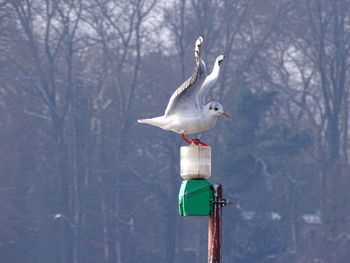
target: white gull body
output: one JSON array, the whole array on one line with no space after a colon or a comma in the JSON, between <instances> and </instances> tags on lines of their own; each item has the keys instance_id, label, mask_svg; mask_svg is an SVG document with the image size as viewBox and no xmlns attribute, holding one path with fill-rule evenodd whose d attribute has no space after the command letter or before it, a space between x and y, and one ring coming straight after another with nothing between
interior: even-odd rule
<instances>
[{"instance_id":1,"label":"white gull body","mask_svg":"<svg viewBox=\"0 0 350 263\"><path fill-rule=\"evenodd\" d=\"M224 58L223 54L217 57L211 73L207 77L206 70L206 66L204 62L201 58L201 46L204 38L201 35L197 40L195 46L195 52L196 64L194 72L191 77L182 84L171 96L167 107L163 116L156 117L148 119L142 119L137 121L140 123L144 123L159 127L165 130L169 130L181 134L188 134L199 133L210 129L214 127L218 116L229 116L223 111L223 107L219 102L213 101L205 105L206 96L211 87L217 82L220 70L220 65Z\"/></svg>"}]
</instances>

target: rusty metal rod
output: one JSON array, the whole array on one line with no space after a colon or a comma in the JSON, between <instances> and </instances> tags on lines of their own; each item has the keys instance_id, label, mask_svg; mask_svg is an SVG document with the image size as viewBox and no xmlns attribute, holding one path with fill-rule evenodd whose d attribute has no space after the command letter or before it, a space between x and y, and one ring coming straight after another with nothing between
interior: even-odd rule
<instances>
[{"instance_id":1,"label":"rusty metal rod","mask_svg":"<svg viewBox=\"0 0 350 263\"><path fill-rule=\"evenodd\" d=\"M213 208L209 216L208 229L208 263L221 263L221 242L222 220L222 206L223 208L222 200L223 202L222 185L220 184L214 184L213 187L214 197L213 204Z\"/></svg>"}]
</instances>

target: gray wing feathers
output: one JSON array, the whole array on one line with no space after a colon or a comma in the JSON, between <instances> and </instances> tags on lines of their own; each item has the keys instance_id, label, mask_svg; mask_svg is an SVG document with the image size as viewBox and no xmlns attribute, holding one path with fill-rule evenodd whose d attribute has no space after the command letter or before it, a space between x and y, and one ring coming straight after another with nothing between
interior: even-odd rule
<instances>
[{"instance_id":1,"label":"gray wing feathers","mask_svg":"<svg viewBox=\"0 0 350 263\"><path fill-rule=\"evenodd\" d=\"M221 55L217 57L215 62L213 68L212 72L207 76L202 85L199 92L198 93L199 102L203 105L207 104L206 103L206 97L208 93L217 82L219 76L220 70L220 65L224 59L224 57L225 56Z\"/></svg>"},{"instance_id":2,"label":"gray wing feathers","mask_svg":"<svg viewBox=\"0 0 350 263\"><path fill-rule=\"evenodd\" d=\"M165 112L165 116L169 116L178 111L182 111L183 112L188 111L192 111L198 109L199 104L197 98L197 94L206 76L205 71L204 63L200 63L196 65L195 71L192 76L183 83L173 94L170 99L167 107Z\"/></svg>"},{"instance_id":3,"label":"gray wing feathers","mask_svg":"<svg viewBox=\"0 0 350 263\"><path fill-rule=\"evenodd\" d=\"M201 52L201 45L203 41L203 37L201 36L196 40L195 51L196 65L193 73L191 77L184 82L173 94L170 99L167 107L165 112L165 116L169 116L178 111L185 112L189 112L198 109L199 105L197 95L200 89L200 88L204 81L206 76L206 67L204 61L200 58Z\"/></svg>"}]
</instances>

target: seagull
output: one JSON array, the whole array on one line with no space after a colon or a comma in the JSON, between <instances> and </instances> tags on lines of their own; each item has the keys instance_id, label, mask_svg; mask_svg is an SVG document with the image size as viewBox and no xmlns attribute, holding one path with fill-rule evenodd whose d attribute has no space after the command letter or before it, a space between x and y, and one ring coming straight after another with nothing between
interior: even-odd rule
<instances>
[{"instance_id":1,"label":"seagull","mask_svg":"<svg viewBox=\"0 0 350 263\"><path fill-rule=\"evenodd\" d=\"M222 104L216 101L212 101L206 104L206 96L209 91L214 85L217 82L220 70L220 66L225 57L221 55L216 58L211 74L207 75L205 62L201 59L201 47L204 39L203 36L199 36L195 43L195 57L196 63L193 74L173 93L169 100L167 107L163 116L146 119L142 119L138 120L139 123L143 123L159 127L165 130L169 130L180 134L181 138L189 144L193 143L197 145L207 146L208 145L198 139L193 139L185 136L185 134L190 134L199 133L210 129L214 127L218 116L230 117L224 110Z\"/></svg>"}]
</instances>

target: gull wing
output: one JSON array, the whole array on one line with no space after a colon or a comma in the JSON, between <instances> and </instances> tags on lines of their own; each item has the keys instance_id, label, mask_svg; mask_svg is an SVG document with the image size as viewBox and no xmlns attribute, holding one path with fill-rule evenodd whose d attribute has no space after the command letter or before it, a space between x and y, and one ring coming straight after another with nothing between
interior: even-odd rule
<instances>
[{"instance_id":1,"label":"gull wing","mask_svg":"<svg viewBox=\"0 0 350 263\"><path fill-rule=\"evenodd\" d=\"M222 55L221 55L217 57L214 64L212 72L206 77L198 93L198 98L199 102L201 105L205 105L206 103L206 97L209 91L217 82L219 76L220 70L220 66L223 60L224 60L224 56Z\"/></svg>"},{"instance_id":2,"label":"gull wing","mask_svg":"<svg viewBox=\"0 0 350 263\"><path fill-rule=\"evenodd\" d=\"M195 112L199 110L200 104L198 100L198 93L206 77L206 71L204 62L201 59L196 65L194 72L191 77L184 82L172 95L170 99L167 107L165 111L165 117L179 112L184 113L191 113Z\"/></svg>"},{"instance_id":3,"label":"gull wing","mask_svg":"<svg viewBox=\"0 0 350 263\"><path fill-rule=\"evenodd\" d=\"M184 82L172 95L168 103L168 105L165 111L165 116L173 115L173 114L181 112L182 113L191 113L198 111L200 106L198 99L198 92L206 77L206 67L204 62L201 58L201 46L203 42L203 36L200 36L197 40L195 44L195 53L196 65L193 73L191 77Z\"/></svg>"}]
</instances>

